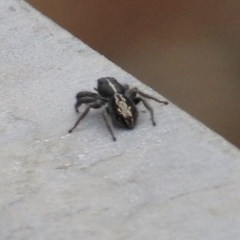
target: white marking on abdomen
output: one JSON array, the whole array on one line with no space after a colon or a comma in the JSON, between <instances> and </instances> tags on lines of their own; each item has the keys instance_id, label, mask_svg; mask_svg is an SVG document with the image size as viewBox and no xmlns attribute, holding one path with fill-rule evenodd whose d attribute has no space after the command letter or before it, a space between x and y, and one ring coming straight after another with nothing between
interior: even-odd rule
<instances>
[{"instance_id":1,"label":"white marking on abdomen","mask_svg":"<svg viewBox=\"0 0 240 240\"><path fill-rule=\"evenodd\" d=\"M131 106L128 106L126 102L126 99L124 98L119 94L115 96L116 103L117 105L117 109L119 113L123 115L123 117L127 118L128 117L132 117Z\"/></svg>"}]
</instances>

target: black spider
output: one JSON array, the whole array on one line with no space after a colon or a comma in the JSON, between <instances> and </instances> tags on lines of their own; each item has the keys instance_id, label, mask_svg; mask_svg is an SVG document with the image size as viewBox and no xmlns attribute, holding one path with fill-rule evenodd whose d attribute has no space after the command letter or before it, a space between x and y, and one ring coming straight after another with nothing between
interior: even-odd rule
<instances>
[{"instance_id":1,"label":"black spider","mask_svg":"<svg viewBox=\"0 0 240 240\"><path fill-rule=\"evenodd\" d=\"M151 115L151 120L154 127L156 124L154 118L153 109L144 98L151 99L164 104L168 104L168 102L159 100L154 97L144 93L136 88L129 89L128 85L124 85L120 84L117 80L111 77L105 77L97 80L98 85L95 89L97 93L94 92L84 91L79 92L76 96L77 101L75 107L76 112L78 112L78 108L83 104L86 104L86 108L74 125L69 131L70 134L77 126L80 122L88 113L91 108L97 109L103 107L101 106L107 105L103 114L106 124L109 130L114 141L117 141L113 131L113 123L116 125L126 129L131 129L135 127L138 115L138 111L136 106L140 101L148 109Z\"/></svg>"}]
</instances>

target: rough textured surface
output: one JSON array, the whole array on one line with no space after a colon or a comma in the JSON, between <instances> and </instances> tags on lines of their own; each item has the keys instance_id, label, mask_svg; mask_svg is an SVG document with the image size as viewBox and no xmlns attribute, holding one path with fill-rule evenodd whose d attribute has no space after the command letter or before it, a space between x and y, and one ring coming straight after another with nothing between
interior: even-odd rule
<instances>
[{"instance_id":1,"label":"rough textured surface","mask_svg":"<svg viewBox=\"0 0 240 240\"><path fill-rule=\"evenodd\" d=\"M92 111L72 135L66 134L77 118L73 108L75 93L80 90L90 90L94 88L99 77L112 76L123 82L136 86L149 93L159 95L141 83L34 10L24 2L19 0L0 0L0 86L0 188L1 194L0 203L0 239L83 239L87 240L98 239L134 240L147 239L172 239L195 240L202 239L215 240L238 239L240 235L240 194L239 190L240 178L240 151L197 121L171 104L163 107L154 102L150 102L155 109L157 126L152 128L148 113L141 111L137 128L132 131L115 130L118 141L113 143L107 131L100 110Z\"/></svg>"}]
</instances>

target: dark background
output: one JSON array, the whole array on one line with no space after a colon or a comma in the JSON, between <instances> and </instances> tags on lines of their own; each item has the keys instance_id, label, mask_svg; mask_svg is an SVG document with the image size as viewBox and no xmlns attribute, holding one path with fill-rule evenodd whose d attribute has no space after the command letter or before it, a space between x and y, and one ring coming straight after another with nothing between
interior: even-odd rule
<instances>
[{"instance_id":1,"label":"dark background","mask_svg":"<svg viewBox=\"0 0 240 240\"><path fill-rule=\"evenodd\" d=\"M212 0L207 1L197 0L174 0L170 1L162 0L28 0L31 4L92 47L148 85L149 85L176 104L236 145L240 146L240 19L240 0Z\"/></svg>"}]
</instances>

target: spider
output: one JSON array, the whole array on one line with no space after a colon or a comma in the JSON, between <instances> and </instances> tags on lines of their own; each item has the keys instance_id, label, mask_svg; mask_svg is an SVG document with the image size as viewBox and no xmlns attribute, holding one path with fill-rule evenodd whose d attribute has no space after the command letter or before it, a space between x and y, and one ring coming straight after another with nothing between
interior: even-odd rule
<instances>
[{"instance_id":1,"label":"spider","mask_svg":"<svg viewBox=\"0 0 240 240\"><path fill-rule=\"evenodd\" d=\"M111 77L104 77L97 80L97 88L93 89L98 93L87 91L82 91L76 94L76 100L75 109L78 114L78 109L82 104L86 104L86 108L80 116L74 125L69 131L70 134L86 116L91 109L97 109L102 107L106 105L105 111L103 112L103 116L106 123L108 129L112 137L113 141L117 141L113 130L113 124L122 128L129 129L133 129L136 125L137 120L138 116L138 111L136 105L140 102L144 103L143 104L150 113L151 119L153 126L157 125L156 124L154 118L154 114L152 108L144 98L152 99L153 100L166 105L169 102L159 100L156 98L143 92L136 88L132 88L130 89L128 85L124 84L125 85L120 84L115 78Z\"/></svg>"}]
</instances>

